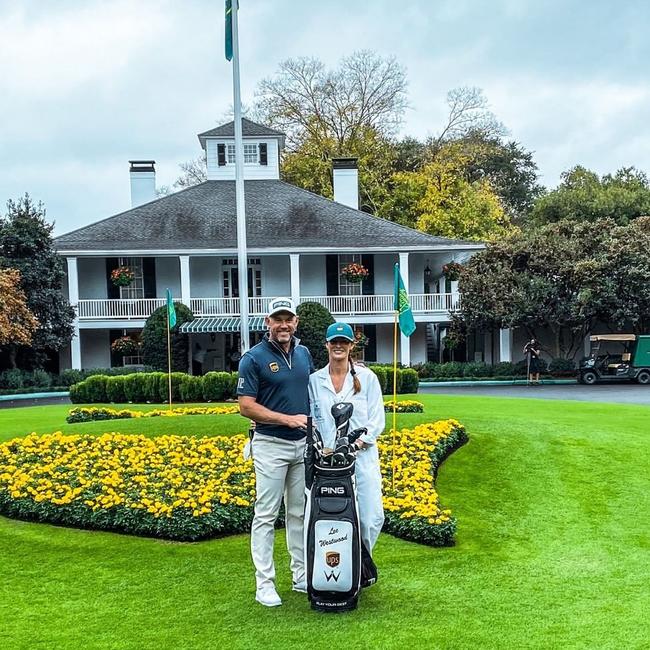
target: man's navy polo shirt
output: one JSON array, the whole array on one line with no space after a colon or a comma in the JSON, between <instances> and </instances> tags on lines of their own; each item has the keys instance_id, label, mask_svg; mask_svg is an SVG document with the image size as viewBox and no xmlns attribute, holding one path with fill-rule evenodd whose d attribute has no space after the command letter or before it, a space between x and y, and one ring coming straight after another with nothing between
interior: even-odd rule
<instances>
[{"instance_id":1,"label":"man's navy polo shirt","mask_svg":"<svg viewBox=\"0 0 650 650\"><path fill-rule=\"evenodd\" d=\"M285 353L279 344L270 341L267 334L262 341L249 350L242 356L239 366L237 395L254 397L257 403L273 411L289 415L309 414L308 384L310 375L314 370L311 354L305 346L299 345L298 339L293 338L289 353ZM281 438L295 440L303 438L305 434L304 430L278 425L259 423L256 427L257 432Z\"/></svg>"}]
</instances>

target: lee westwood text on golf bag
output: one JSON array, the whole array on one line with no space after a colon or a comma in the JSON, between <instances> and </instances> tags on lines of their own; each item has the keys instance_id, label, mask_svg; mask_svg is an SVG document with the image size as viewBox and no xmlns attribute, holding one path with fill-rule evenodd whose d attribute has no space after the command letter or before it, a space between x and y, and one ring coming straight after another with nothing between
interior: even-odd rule
<instances>
[{"instance_id":1,"label":"lee westwood text on golf bag","mask_svg":"<svg viewBox=\"0 0 650 650\"><path fill-rule=\"evenodd\" d=\"M331 408L336 427L336 440L334 449L323 448L323 439L309 417L305 453L306 489L307 498L305 518L305 544L308 596L313 609L321 611L344 611L356 608L360 588L375 583L377 575L376 568L361 541L354 472L356 458L354 441L367 430L360 428L348 434L349 423L353 408L350 403L338 403Z\"/></svg>"}]
</instances>

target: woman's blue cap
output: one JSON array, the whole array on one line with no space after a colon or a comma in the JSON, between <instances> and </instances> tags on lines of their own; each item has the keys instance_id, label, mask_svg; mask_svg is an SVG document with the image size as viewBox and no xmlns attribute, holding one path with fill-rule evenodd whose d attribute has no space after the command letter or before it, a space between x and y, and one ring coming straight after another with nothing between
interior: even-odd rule
<instances>
[{"instance_id":1,"label":"woman's blue cap","mask_svg":"<svg viewBox=\"0 0 650 650\"><path fill-rule=\"evenodd\" d=\"M355 341L354 333L350 325L346 323L341 323L337 322L330 325L327 330L326 335L326 340L330 341L337 338L343 338L353 342Z\"/></svg>"}]
</instances>

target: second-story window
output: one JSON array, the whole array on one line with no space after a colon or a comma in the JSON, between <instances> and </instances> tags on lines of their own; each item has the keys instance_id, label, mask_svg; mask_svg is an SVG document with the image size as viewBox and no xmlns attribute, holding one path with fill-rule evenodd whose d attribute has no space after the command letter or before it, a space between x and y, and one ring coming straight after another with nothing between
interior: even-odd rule
<instances>
[{"instance_id":1,"label":"second-story window","mask_svg":"<svg viewBox=\"0 0 650 650\"><path fill-rule=\"evenodd\" d=\"M238 275L237 258L227 258L222 261L223 273L223 295L227 298L231 297L235 298L239 297ZM261 262L260 258L248 258L248 289L249 297L257 297L261 296Z\"/></svg>"},{"instance_id":2,"label":"second-story window","mask_svg":"<svg viewBox=\"0 0 650 650\"><path fill-rule=\"evenodd\" d=\"M348 281L342 274L342 271L344 267L352 263L362 264L362 258L360 254L352 254L350 255L339 255L339 295L344 296L362 295L362 282L353 283Z\"/></svg>"},{"instance_id":3,"label":"second-story window","mask_svg":"<svg viewBox=\"0 0 650 650\"><path fill-rule=\"evenodd\" d=\"M143 262L141 257L119 257L119 266L125 266L132 270L134 274L134 278L130 285L125 287L120 287L120 299L140 299L144 298L144 285Z\"/></svg>"},{"instance_id":4,"label":"second-story window","mask_svg":"<svg viewBox=\"0 0 650 650\"><path fill-rule=\"evenodd\" d=\"M245 144L243 145L244 155L244 164L259 164L259 148L257 144ZM235 149L235 144L227 144L227 160L228 164L234 164L236 160Z\"/></svg>"}]
</instances>

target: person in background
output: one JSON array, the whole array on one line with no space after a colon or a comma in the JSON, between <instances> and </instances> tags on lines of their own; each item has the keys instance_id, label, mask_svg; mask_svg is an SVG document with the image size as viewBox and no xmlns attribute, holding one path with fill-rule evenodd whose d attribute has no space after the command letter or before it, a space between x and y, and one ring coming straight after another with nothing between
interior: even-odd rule
<instances>
[{"instance_id":1,"label":"person in background","mask_svg":"<svg viewBox=\"0 0 650 650\"><path fill-rule=\"evenodd\" d=\"M539 385L540 381L540 353L539 344L533 337L524 347L523 352L527 359L528 377L528 381L529 385Z\"/></svg>"}]
</instances>

